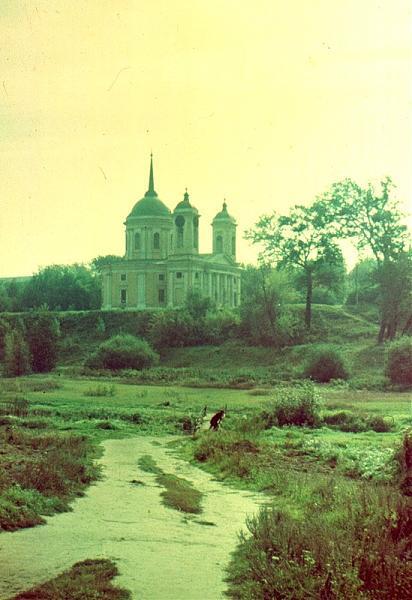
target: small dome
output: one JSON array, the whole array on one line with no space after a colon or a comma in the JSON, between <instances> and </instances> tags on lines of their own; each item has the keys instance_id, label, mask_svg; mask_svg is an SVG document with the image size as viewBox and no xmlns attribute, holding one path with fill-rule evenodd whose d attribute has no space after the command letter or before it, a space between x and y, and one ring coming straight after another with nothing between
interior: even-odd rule
<instances>
[{"instance_id":1,"label":"small dome","mask_svg":"<svg viewBox=\"0 0 412 600\"><path fill-rule=\"evenodd\" d=\"M213 221L218 220L224 220L229 221L234 223L235 219L228 213L227 208L227 204L224 200L222 210L218 213L216 215L213 220Z\"/></svg>"},{"instance_id":2,"label":"small dome","mask_svg":"<svg viewBox=\"0 0 412 600\"><path fill-rule=\"evenodd\" d=\"M137 202L128 216L127 219L134 217L159 216L170 216L170 211L168 207L158 198L156 193L152 194L146 193L144 197Z\"/></svg>"},{"instance_id":3,"label":"small dome","mask_svg":"<svg viewBox=\"0 0 412 600\"><path fill-rule=\"evenodd\" d=\"M185 209L190 209L195 212L197 212L197 209L191 204L189 199L189 195L186 188L186 190L184 195L184 199L177 204L174 210Z\"/></svg>"}]
</instances>

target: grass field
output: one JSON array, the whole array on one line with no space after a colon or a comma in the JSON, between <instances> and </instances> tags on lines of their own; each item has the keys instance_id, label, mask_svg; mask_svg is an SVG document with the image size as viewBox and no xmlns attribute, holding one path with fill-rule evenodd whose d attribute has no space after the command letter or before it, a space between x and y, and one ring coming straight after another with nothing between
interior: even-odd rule
<instances>
[{"instance_id":1,"label":"grass field","mask_svg":"<svg viewBox=\"0 0 412 600\"><path fill-rule=\"evenodd\" d=\"M401 504L394 504L397 494L395 453L400 446L403 434L412 426L411 396L407 393L353 389L347 382L315 387L320 396L319 419L315 427L262 426L262 416L272 412L282 387L265 385L247 389L227 389L137 385L128 377L66 378L61 372L46 376L34 376L0 380L0 435L4 443L0 455L0 529L14 529L41 524L43 515L68 509L71 500L81 493L92 480L99 476L92 463L101 440L112 437L177 434L175 450L182 458L192 461L232 486L262 491L272 498L279 514L262 514L255 523L249 523L249 535L240 544L236 561L231 563L228 574L232 598L254 598L248 586L253 583L256 595L264 593L253 578L254 560L271 541L264 538L275 522L303 537L309 534L300 524L311 521L315 537L324 538L332 545L339 543L333 536L342 527L342 548L352 544L356 551L368 552L365 540L359 541L353 519L367 523L372 517L361 508L370 505L383 520L372 526L380 531L387 509L395 514ZM154 471L164 489L163 502L175 508L197 513L200 509L200 495L183 480ZM206 405L209 414L226 406L227 415L219 432L201 431L192 436L187 433ZM338 597L356 598L354 590L360 590L357 570L352 587ZM405 580L396 551L395 545L393 553L397 573ZM270 561L263 566L269 580L275 576ZM327 579L329 570L322 568L322 587ZM271 535L275 538L280 529L277 524ZM342 551L346 561L357 561ZM342 514L351 528L342 525ZM401 519L409 508L402 508ZM306 581L316 576L305 574ZM282 548L283 539L276 542Z\"/></svg>"}]
</instances>

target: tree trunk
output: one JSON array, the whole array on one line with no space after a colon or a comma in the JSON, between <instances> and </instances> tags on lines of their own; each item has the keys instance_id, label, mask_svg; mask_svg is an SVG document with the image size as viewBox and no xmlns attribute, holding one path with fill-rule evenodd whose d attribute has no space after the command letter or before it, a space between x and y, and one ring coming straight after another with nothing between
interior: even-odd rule
<instances>
[{"instance_id":1,"label":"tree trunk","mask_svg":"<svg viewBox=\"0 0 412 600\"><path fill-rule=\"evenodd\" d=\"M384 342L385 338L385 334L387 327L387 322L385 318L383 317L382 316L380 324L380 328L378 336L378 344L380 344Z\"/></svg>"},{"instance_id":2,"label":"tree trunk","mask_svg":"<svg viewBox=\"0 0 412 600\"><path fill-rule=\"evenodd\" d=\"M306 272L307 278L307 291L306 296L305 319L305 327L309 330L311 326L311 315L312 317L311 311L313 291L313 274L311 269Z\"/></svg>"}]
</instances>

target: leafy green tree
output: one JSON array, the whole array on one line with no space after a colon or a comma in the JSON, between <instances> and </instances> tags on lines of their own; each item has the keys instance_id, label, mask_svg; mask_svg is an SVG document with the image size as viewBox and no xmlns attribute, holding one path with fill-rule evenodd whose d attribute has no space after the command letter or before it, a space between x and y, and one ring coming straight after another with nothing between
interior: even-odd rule
<instances>
[{"instance_id":1,"label":"leafy green tree","mask_svg":"<svg viewBox=\"0 0 412 600\"><path fill-rule=\"evenodd\" d=\"M184 308L193 320L202 320L206 317L207 313L215 308L212 300L208 297L204 297L197 291L190 291L187 296L185 303Z\"/></svg>"},{"instance_id":2,"label":"leafy green tree","mask_svg":"<svg viewBox=\"0 0 412 600\"><path fill-rule=\"evenodd\" d=\"M286 305L297 299L288 273L284 271L278 271L268 266L263 265L256 267L249 265L244 270L242 274L242 301L240 309L241 323L243 334L251 339L254 343L266 345L282 345L287 342L289 338L293 337L294 331Z\"/></svg>"},{"instance_id":3,"label":"leafy green tree","mask_svg":"<svg viewBox=\"0 0 412 600\"><path fill-rule=\"evenodd\" d=\"M48 306L50 310L86 310L99 308L101 303L100 294L101 283L97 275L84 265L74 264L72 265L52 265L39 270L26 285L22 301L24 308L38 308L44 304Z\"/></svg>"},{"instance_id":4,"label":"leafy green tree","mask_svg":"<svg viewBox=\"0 0 412 600\"><path fill-rule=\"evenodd\" d=\"M380 328L378 342L395 338L402 304L409 293L401 280L409 266L410 256L407 251L410 238L406 227L402 222L403 216L399 208L399 203L390 196L395 184L388 177L380 182L380 190L376 191L370 183L365 189L349 179L335 184L319 202L323 209L325 220L334 231L338 227L342 236L352 238L359 249L368 249L373 255L377 263L377 279L380 290Z\"/></svg>"},{"instance_id":5,"label":"leafy green tree","mask_svg":"<svg viewBox=\"0 0 412 600\"><path fill-rule=\"evenodd\" d=\"M274 262L279 269L296 269L302 272L305 282L306 307L305 312L305 326L310 329L311 321L313 294L313 289L316 284L316 276L326 264L333 265L338 263L341 258L341 251L335 242L325 217L323 204L315 203L308 207L298 205L293 207L287 216L267 215L262 216L252 229L246 232L246 238L263 246L263 251L261 255L264 261Z\"/></svg>"},{"instance_id":6,"label":"leafy green tree","mask_svg":"<svg viewBox=\"0 0 412 600\"><path fill-rule=\"evenodd\" d=\"M22 327L20 326L8 332L5 337L4 360L4 373L6 376L15 377L30 373L30 354L28 345L23 334Z\"/></svg>"},{"instance_id":7,"label":"leafy green tree","mask_svg":"<svg viewBox=\"0 0 412 600\"><path fill-rule=\"evenodd\" d=\"M90 264L91 269L98 273L101 273L103 267L112 263L122 261L123 259L122 257L115 255L100 255L92 260Z\"/></svg>"},{"instance_id":8,"label":"leafy green tree","mask_svg":"<svg viewBox=\"0 0 412 600\"><path fill-rule=\"evenodd\" d=\"M355 305L365 303L370 303L377 304L379 292L376 277L377 261L373 258L367 258L358 262L349 274L347 280L348 289L347 304Z\"/></svg>"},{"instance_id":9,"label":"leafy green tree","mask_svg":"<svg viewBox=\"0 0 412 600\"><path fill-rule=\"evenodd\" d=\"M27 334L27 338L32 359L32 370L35 372L47 372L52 370L57 363L58 353L58 340L60 333L59 324L56 318L47 311L39 311L30 315L26 320Z\"/></svg>"}]
</instances>

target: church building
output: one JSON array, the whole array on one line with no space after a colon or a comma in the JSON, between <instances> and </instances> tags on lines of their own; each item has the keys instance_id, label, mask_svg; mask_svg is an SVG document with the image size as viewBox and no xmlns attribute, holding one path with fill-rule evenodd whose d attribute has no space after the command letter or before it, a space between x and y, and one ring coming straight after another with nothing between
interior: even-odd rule
<instances>
[{"instance_id":1,"label":"church building","mask_svg":"<svg viewBox=\"0 0 412 600\"><path fill-rule=\"evenodd\" d=\"M239 305L241 289L240 268L236 262L236 221L228 212L226 202L214 218L212 224L213 252L209 254L199 254L199 212L191 203L187 192L172 212L159 198L154 187L153 160L151 156L148 192L136 203L125 221L126 247L124 257L104 267L102 272L103 280L103 309L122 308L134 309L176 307L183 305L189 291L199 292L203 297L209 297L220 307L235 307Z\"/></svg>"}]
</instances>

